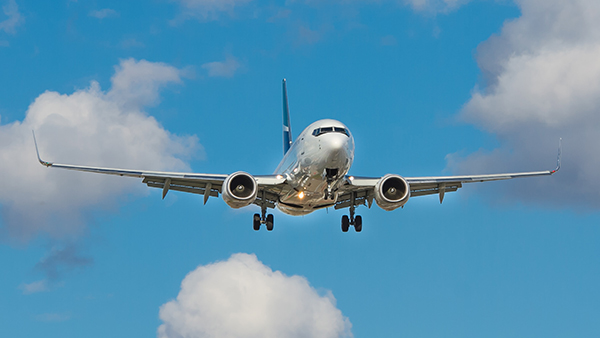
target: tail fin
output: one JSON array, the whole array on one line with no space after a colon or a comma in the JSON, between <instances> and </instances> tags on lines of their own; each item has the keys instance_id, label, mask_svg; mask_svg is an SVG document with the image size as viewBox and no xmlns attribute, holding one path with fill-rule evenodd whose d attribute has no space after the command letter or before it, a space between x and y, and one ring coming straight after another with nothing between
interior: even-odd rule
<instances>
[{"instance_id":1,"label":"tail fin","mask_svg":"<svg viewBox=\"0 0 600 338\"><path fill-rule=\"evenodd\" d=\"M284 156L290 148L292 143L292 138L290 122L290 118L288 100L287 90L286 83L286 79L283 79L282 83L283 95L283 144Z\"/></svg>"}]
</instances>

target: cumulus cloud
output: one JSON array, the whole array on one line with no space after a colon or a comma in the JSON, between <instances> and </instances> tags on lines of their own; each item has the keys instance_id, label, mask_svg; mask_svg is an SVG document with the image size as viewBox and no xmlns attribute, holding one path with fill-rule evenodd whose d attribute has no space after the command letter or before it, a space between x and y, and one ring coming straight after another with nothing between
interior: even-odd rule
<instances>
[{"instance_id":1,"label":"cumulus cloud","mask_svg":"<svg viewBox=\"0 0 600 338\"><path fill-rule=\"evenodd\" d=\"M559 137L564 137L563 168L555 177L509 182L504 192L507 199L520 199L562 205L575 205L596 208L600 207L600 153L597 148L600 143L600 53L600 2L593 0L516 0L523 14L518 18L505 23L499 36L494 36L479 46L477 60L486 80L483 89L476 88L461 112L461 118L495 135L502 145L493 151L480 151L465 157L454 155L449 156L449 167L456 172L493 172L507 170L551 168L555 145Z\"/></svg>"},{"instance_id":2,"label":"cumulus cloud","mask_svg":"<svg viewBox=\"0 0 600 338\"><path fill-rule=\"evenodd\" d=\"M138 180L57 170L40 166L36 159L31 130L35 130L41 155L46 160L60 162L110 167L137 168L152 170L189 170L184 159L199 148L196 137L173 135L162 127L155 119L144 112L144 108L159 103L159 90L166 85L181 82L182 71L166 64L128 59L119 63L111 80L112 86L108 92L102 91L97 82L92 82L89 87L67 94L48 91L37 97L27 110L24 120L0 126L0 199L3 235L13 239L26 240L44 232L54 238L72 238L84 232L86 215L92 210L113 205L120 197L132 193L143 193L148 192Z\"/></svg>"},{"instance_id":3,"label":"cumulus cloud","mask_svg":"<svg viewBox=\"0 0 600 338\"><path fill-rule=\"evenodd\" d=\"M158 329L158 338L213 337L250 338L333 337L352 337L350 321L335 306L335 297L329 292L321 296L302 276L288 276L279 271L274 271L260 262L255 255L243 254L233 254L227 261L201 266L187 275L181 285L181 289L177 298L161 306L160 319L164 322Z\"/></svg>"},{"instance_id":4,"label":"cumulus cloud","mask_svg":"<svg viewBox=\"0 0 600 338\"><path fill-rule=\"evenodd\" d=\"M103 19L109 17L115 17L120 16L118 12L114 10L109 8L105 8L105 9L98 10L94 10L90 11L88 15L99 19Z\"/></svg>"},{"instance_id":5,"label":"cumulus cloud","mask_svg":"<svg viewBox=\"0 0 600 338\"><path fill-rule=\"evenodd\" d=\"M235 73L238 69L240 65L236 58L229 56L223 61L212 62L206 63L201 66L202 68L207 70L208 76L213 77L233 77Z\"/></svg>"},{"instance_id":6,"label":"cumulus cloud","mask_svg":"<svg viewBox=\"0 0 600 338\"><path fill-rule=\"evenodd\" d=\"M222 12L232 16L234 15L234 9L246 5L253 0L175 0L181 5L181 12L179 17L172 22L176 23L190 19L197 19L203 21L217 20Z\"/></svg>"},{"instance_id":7,"label":"cumulus cloud","mask_svg":"<svg viewBox=\"0 0 600 338\"><path fill-rule=\"evenodd\" d=\"M2 7L3 13L7 18L0 22L0 31L3 31L9 34L16 34L16 27L21 24L24 20L21 15L19 11L17 3L13 0L8 0Z\"/></svg>"}]
</instances>

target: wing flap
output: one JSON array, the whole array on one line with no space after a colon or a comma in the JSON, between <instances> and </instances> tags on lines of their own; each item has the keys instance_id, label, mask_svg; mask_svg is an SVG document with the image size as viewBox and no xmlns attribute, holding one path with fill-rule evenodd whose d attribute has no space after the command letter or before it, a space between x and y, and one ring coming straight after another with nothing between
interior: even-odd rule
<instances>
[{"instance_id":1,"label":"wing flap","mask_svg":"<svg viewBox=\"0 0 600 338\"><path fill-rule=\"evenodd\" d=\"M279 201L279 195L269 191L263 187L264 188L259 188L259 192L258 192L256 200L253 203L259 206L263 206L263 202L267 207L268 208L275 208L276 205Z\"/></svg>"},{"instance_id":2,"label":"wing flap","mask_svg":"<svg viewBox=\"0 0 600 338\"><path fill-rule=\"evenodd\" d=\"M170 186L183 186L192 188L197 189L202 189L206 188L207 184L211 184L212 188L220 192L223 180L206 179L183 179L175 177L164 177L148 176L144 176L143 183L163 186L167 179L170 179Z\"/></svg>"},{"instance_id":3,"label":"wing flap","mask_svg":"<svg viewBox=\"0 0 600 338\"><path fill-rule=\"evenodd\" d=\"M210 190L209 196L218 197L221 190L222 180L221 182L215 181L217 182L194 180L184 180L175 178L153 177L145 177L142 182L148 185L148 187L159 188L165 190L165 195L167 190L172 190L205 195L205 192L208 186ZM168 187L164 188L167 181L169 181Z\"/></svg>"},{"instance_id":4,"label":"wing flap","mask_svg":"<svg viewBox=\"0 0 600 338\"><path fill-rule=\"evenodd\" d=\"M364 189L352 191L340 193L337 198L334 209L339 209L346 208L351 206L366 205L370 208L373 201L373 197L372 188Z\"/></svg>"},{"instance_id":5,"label":"wing flap","mask_svg":"<svg viewBox=\"0 0 600 338\"><path fill-rule=\"evenodd\" d=\"M169 187L169 190L181 191L182 192L192 193L204 195L204 193L206 189L194 187L184 186L175 185L171 184ZM164 183L147 182L147 186L150 187L164 189ZM211 189L210 196L216 197L220 196L219 195L218 191L215 191Z\"/></svg>"},{"instance_id":6,"label":"wing flap","mask_svg":"<svg viewBox=\"0 0 600 338\"><path fill-rule=\"evenodd\" d=\"M433 184L425 184L421 185L419 184L411 185L411 197L423 196L427 195L440 194L440 191L442 191L442 194L448 192L454 192L461 188L462 184L458 183L453 185Z\"/></svg>"}]
</instances>

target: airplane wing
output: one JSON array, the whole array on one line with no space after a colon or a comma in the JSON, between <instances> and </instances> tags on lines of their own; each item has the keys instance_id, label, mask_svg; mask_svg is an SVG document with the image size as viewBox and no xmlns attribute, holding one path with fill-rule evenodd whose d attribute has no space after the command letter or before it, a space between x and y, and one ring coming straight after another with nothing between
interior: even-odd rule
<instances>
[{"instance_id":1,"label":"airplane wing","mask_svg":"<svg viewBox=\"0 0 600 338\"><path fill-rule=\"evenodd\" d=\"M495 181L526 177L546 176L552 175L561 169L561 139L559 146L557 161L557 167L553 170L529 172L480 175L447 176L429 177L403 177L410 186L410 197L415 197L434 194L438 194L442 203L445 193L457 191L463 184L468 183ZM334 208L339 209L353 206L366 205L370 208L372 204L374 196L374 188L382 177L367 177L347 176L345 184L340 188L340 192Z\"/></svg>"},{"instance_id":2,"label":"airplane wing","mask_svg":"<svg viewBox=\"0 0 600 338\"><path fill-rule=\"evenodd\" d=\"M103 174L112 175L142 178L142 182L153 188L159 188L163 190L162 198L164 198L169 190L179 191L204 195L204 205L210 196L218 197L222 190L222 184L229 175L219 174L187 173L181 172L169 172L137 170L110 168L96 167L55 163L43 161L40 157L34 133L33 136L38 160L42 165L47 167ZM260 206L264 200L269 208L274 208L278 200L278 196L274 192L285 183L285 179L280 176L272 175L260 175L258 176L253 176L257 183L258 187L258 196L254 203Z\"/></svg>"}]
</instances>

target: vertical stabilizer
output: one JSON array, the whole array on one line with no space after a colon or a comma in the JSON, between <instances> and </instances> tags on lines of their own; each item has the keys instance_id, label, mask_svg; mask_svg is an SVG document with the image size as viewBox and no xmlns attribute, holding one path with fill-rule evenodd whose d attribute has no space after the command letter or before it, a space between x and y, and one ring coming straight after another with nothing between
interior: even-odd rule
<instances>
[{"instance_id":1,"label":"vertical stabilizer","mask_svg":"<svg viewBox=\"0 0 600 338\"><path fill-rule=\"evenodd\" d=\"M292 136L291 132L290 119L288 99L286 83L286 79L283 79L282 83L283 95L283 150L285 155L291 146L292 142Z\"/></svg>"}]
</instances>

